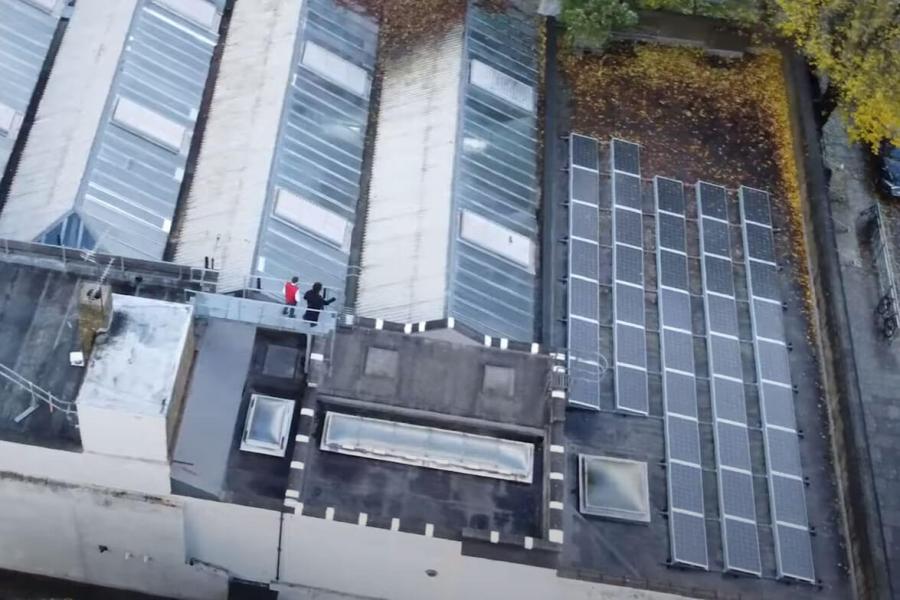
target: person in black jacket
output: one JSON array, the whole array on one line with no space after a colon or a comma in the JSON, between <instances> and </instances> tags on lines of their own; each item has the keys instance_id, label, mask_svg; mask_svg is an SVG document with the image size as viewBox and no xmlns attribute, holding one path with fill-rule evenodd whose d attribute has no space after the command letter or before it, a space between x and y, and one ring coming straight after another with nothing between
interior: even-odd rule
<instances>
[{"instance_id":1,"label":"person in black jacket","mask_svg":"<svg viewBox=\"0 0 900 600\"><path fill-rule=\"evenodd\" d=\"M335 301L335 298L325 300L321 293L322 289L322 283L316 282L311 289L306 292L303 297L307 304L307 309L303 316L303 319L314 323L318 321L321 310Z\"/></svg>"}]
</instances>

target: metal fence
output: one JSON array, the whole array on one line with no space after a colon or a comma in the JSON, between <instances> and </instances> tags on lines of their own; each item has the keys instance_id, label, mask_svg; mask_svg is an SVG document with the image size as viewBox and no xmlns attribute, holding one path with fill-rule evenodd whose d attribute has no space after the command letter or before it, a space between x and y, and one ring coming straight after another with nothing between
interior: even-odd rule
<instances>
[{"instance_id":1,"label":"metal fence","mask_svg":"<svg viewBox=\"0 0 900 600\"><path fill-rule=\"evenodd\" d=\"M186 290L186 300L194 306L196 317L215 318L243 322L263 327L279 330L312 335L327 335L334 331L337 323L338 313L328 310L310 311L318 314L317 320L305 319L303 314L308 311L300 307L292 307L265 300L258 300L247 298Z\"/></svg>"},{"instance_id":2,"label":"metal fence","mask_svg":"<svg viewBox=\"0 0 900 600\"><path fill-rule=\"evenodd\" d=\"M890 221L880 203L876 203L873 209L873 233L872 244L879 285L879 299L875 309L876 324L886 339L892 341L897 339L900 326L900 308L897 284L900 279L900 273L895 255L894 238Z\"/></svg>"},{"instance_id":3,"label":"metal fence","mask_svg":"<svg viewBox=\"0 0 900 600\"><path fill-rule=\"evenodd\" d=\"M59 410L68 415L75 415L76 411L74 402L63 401L46 390L35 384L7 366L0 364L0 377L8 381L26 392L30 398L30 402L29 407L13 419L15 423L19 423L30 415L39 407L41 403L47 404L51 411Z\"/></svg>"},{"instance_id":4,"label":"metal fence","mask_svg":"<svg viewBox=\"0 0 900 600\"><path fill-rule=\"evenodd\" d=\"M104 276L114 279L131 281L138 276L158 282L166 281L180 285L190 284L204 291L215 291L219 273L212 269L193 267L166 262L129 258L47 244L0 239L0 259L7 261L99 277Z\"/></svg>"}]
</instances>

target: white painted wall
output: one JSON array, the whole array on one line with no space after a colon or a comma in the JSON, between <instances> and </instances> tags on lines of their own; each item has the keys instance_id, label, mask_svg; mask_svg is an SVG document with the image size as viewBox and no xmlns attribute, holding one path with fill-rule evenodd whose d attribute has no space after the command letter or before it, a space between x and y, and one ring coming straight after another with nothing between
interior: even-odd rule
<instances>
[{"instance_id":1,"label":"white painted wall","mask_svg":"<svg viewBox=\"0 0 900 600\"><path fill-rule=\"evenodd\" d=\"M625 600L674 599L678 596L559 578L553 570L461 555L461 543L445 540L289 514L285 516L281 573L283 582L369 597L402 600L514 599L519 600ZM288 585L279 587L281 600L300 600L310 597L308 590L294 590ZM436 569L438 576L428 577L426 569Z\"/></svg>"},{"instance_id":2,"label":"white painted wall","mask_svg":"<svg viewBox=\"0 0 900 600\"><path fill-rule=\"evenodd\" d=\"M8 198L0 219L0 238L30 241L52 225L73 207L90 152L136 5L136 0L79 0L64 36L44 93Z\"/></svg>"},{"instance_id":3,"label":"white painted wall","mask_svg":"<svg viewBox=\"0 0 900 600\"><path fill-rule=\"evenodd\" d=\"M71 452L9 442L0 441L0 472L15 473L37 478L82 485L90 485L160 495L171 493L169 463L134 460L120 457L81 452Z\"/></svg>"},{"instance_id":4,"label":"white painted wall","mask_svg":"<svg viewBox=\"0 0 900 600\"><path fill-rule=\"evenodd\" d=\"M186 550L188 560L197 559L228 571L239 578L261 582L273 581L276 577L280 514L275 511L184 497Z\"/></svg>"},{"instance_id":5,"label":"white painted wall","mask_svg":"<svg viewBox=\"0 0 900 600\"><path fill-rule=\"evenodd\" d=\"M460 24L440 38L428 41L384 62L384 71L361 261L357 310L360 315L400 322L415 322L446 317L446 293L453 181L457 143L463 32Z\"/></svg>"},{"instance_id":6,"label":"white painted wall","mask_svg":"<svg viewBox=\"0 0 900 600\"><path fill-rule=\"evenodd\" d=\"M176 263L203 267L205 257L213 257L220 274L218 285L220 291L229 291L243 287L245 279L253 272L253 259L266 198L269 177L286 90L290 80L291 64L302 4L301 0L252 0L235 3L202 144L181 230L177 235Z\"/></svg>"},{"instance_id":7,"label":"white painted wall","mask_svg":"<svg viewBox=\"0 0 900 600\"><path fill-rule=\"evenodd\" d=\"M159 462L167 464L168 456L167 429L166 415L156 415L132 414L116 408L109 409L91 406L78 405L79 426L83 445L86 452L118 456Z\"/></svg>"},{"instance_id":8,"label":"white painted wall","mask_svg":"<svg viewBox=\"0 0 900 600\"><path fill-rule=\"evenodd\" d=\"M183 511L178 499L163 499L19 478L8 474L0 474L0 568L86 582L111 587L138 590L171 598L227 599L227 577L209 570L186 564Z\"/></svg>"}]
</instances>

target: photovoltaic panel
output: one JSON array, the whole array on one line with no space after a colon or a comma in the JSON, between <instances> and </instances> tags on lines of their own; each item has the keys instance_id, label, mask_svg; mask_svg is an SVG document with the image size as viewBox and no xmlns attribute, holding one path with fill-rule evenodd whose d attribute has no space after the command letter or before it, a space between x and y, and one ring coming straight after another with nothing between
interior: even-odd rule
<instances>
[{"instance_id":1,"label":"photovoltaic panel","mask_svg":"<svg viewBox=\"0 0 900 600\"><path fill-rule=\"evenodd\" d=\"M599 240L599 214L596 207L578 203L573 203L569 205L572 212L572 228L571 235L577 237L589 240Z\"/></svg>"},{"instance_id":2,"label":"photovoltaic panel","mask_svg":"<svg viewBox=\"0 0 900 600\"><path fill-rule=\"evenodd\" d=\"M625 299L618 296L629 284L644 293L644 267L642 193L640 175L639 149L637 144L615 139L611 142L610 165L612 174L613 244L614 316L615 324L613 346L616 369L616 407L621 410L646 415L649 410L646 364L646 335L643 318L633 306L625 307ZM636 300L634 292L628 291L627 296ZM642 311L644 305L642 296L639 305ZM631 326L639 320L639 327ZM623 369L626 365L633 368Z\"/></svg>"},{"instance_id":3,"label":"photovoltaic panel","mask_svg":"<svg viewBox=\"0 0 900 600\"><path fill-rule=\"evenodd\" d=\"M767 473L778 577L815 583L815 576L798 436L796 426L792 385L782 310L782 296L778 280L769 196L766 192L742 186L739 191L745 257L747 262L746 274L752 309L751 316Z\"/></svg>"},{"instance_id":4,"label":"photovoltaic panel","mask_svg":"<svg viewBox=\"0 0 900 600\"><path fill-rule=\"evenodd\" d=\"M570 242L570 260L569 264L571 273L592 280L598 281L599 275L599 245L581 240L572 239Z\"/></svg>"},{"instance_id":5,"label":"photovoltaic panel","mask_svg":"<svg viewBox=\"0 0 900 600\"><path fill-rule=\"evenodd\" d=\"M643 326L645 322L644 289L620 283L615 283L615 292L616 314L618 321L631 324Z\"/></svg>"},{"instance_id":6,"label":"photovoltaic panel","mask_svg":"<svg viewBox=\"0 0 900 600\"><path fill-rule=\"evenodd\" d=\"M642 209L641 186L640 178L636 176L615 172L613 174L613 188L615 196L616 205L630 208L639 211Z\"/></svg>"},{"instance_id":7,"label":"photovoltaic panel","mask_svg":"<svg viewBox=\"0 0 900 600\"><path fill-rule=\"evenodd\" d=\"M598 143L594 138L573 134L571 137L571 158L572 164L590 170L596 170L599 164Z\"/></svg>"},{"instance_id":8,"label":"photovoltaic panel","mask_svg":"<svg viewBox=\"0 0 900 600\"><path fill-rule=\"evenodd\" d=\"M640 213L629 210L619 209L615 209L615 241L621 243L637 247L642 247L643 231L642 217Z\"/></svg>"},{"instance_id":9,"label":"photovoltaic panel","mask_svg":"<svg viewBox=\"0 0 900 600\"><path fill-rule=\"evenodd\" d=\"M569 242L567 304L568 342L568 401L575 406L599 409L600 399L601 359L599 341L599 173L599 152L597 139L574 134L569 137Z\"/></svg>"},{"instance_id":10,"label":"photovoltaic panel","mask_svg":"<svg viewBox=\"0 0 900 600\"><path fill-rule=\"evenodd\" d=\"M663 401L666 418L665 435L670 526L671 557L675 563L708 568L706 526L704 516L702 467L700 449L691 308L688 279L683 183L677 180L655 177L654 182L654 196L656 212L656 240L659 290L658 305L661 334L661 359L663 374Z\"/></svg>"},{"instance_id":11,"label":"photovoltaic panel","mask_svg":"<svg viewBox=\"0 0 900 600\"><path fill-rule=\"evenodd\" d=\"M707 542L705 526L705 518L701 515L691 514L680 512L675 512L670 515L670 533L672 541L672 547L673 560L681 564L692 565L706 569L708 565Z\"/></svg>"},{"instance_id":12,"label":"photovoltaic panel","mask_svg":"<svg viewBox=\"0 0 900 600\"><path fill-rule=\"evenodd\" d=\"M639 175L640 171L639 146L634 143L618 139L613 139L611 155L613 164L613 169L627 173Z\"/></svg>"},{"instance_id":13,"label":"photovoltaic panel","mask_svg":"<svg viewBox=\"0 0 900 600\"><path fill-rule=\"evenodd\" d=\"M706 337L714 427L720 520L726 571L737 571L758 576L762 573L751 460L744 391L743 369L734 286L734 270L731 254L730 226L728 220L727 192L724 187L699 181L696 190L699 213L704 307L706 319Z\"/></svg>"}]
</instances>

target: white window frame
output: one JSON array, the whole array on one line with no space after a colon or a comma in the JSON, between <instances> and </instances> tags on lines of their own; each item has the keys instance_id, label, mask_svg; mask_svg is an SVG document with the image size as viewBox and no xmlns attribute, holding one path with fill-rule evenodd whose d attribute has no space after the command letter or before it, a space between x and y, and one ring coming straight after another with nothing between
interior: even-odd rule
<instances>
[{"instance_id":1,"label":"white window frame","mask_svg":"<svg viewBox=\"0 0 900 600\"><path fill-rule=\"evenodd\" d=\"M476 59L471 59L470 64L470 83L475 86L506 102L531 113L535 112L535 91L533 87L510 76Z\"/></svg>"},{"instance_id":2,"label":"white window frame","mask_svg":"<svg viewBox=\"0 0 900 600\"><path fill-rule=\"evenodd\" d=\"M336 246L345 252L349 252L353 226L352 222L338 213L313 202L287 189L278 187L275 192L275 199L273 211L275 216L295 226L312 235Z\"/></svg>"},{"instance_id":3,"label":"white window frame","mask_svg":"<svg viewBox=\"0 0 900 600\"><path fill-rule=\"evenodd\" d=\"M188 127L179 123L136 101L120 95L116 100L111 117L111 123L173 153L180 154L185 150L188 144L189 134Z\"/></svg>"},{"instance_id":4,"label":"white window frame","mask_svg":"<svg viewBox=\"0 0 900 600\"><path fill-rule=\"evenodd\" d=\"M366 70L312 41L305 41L301 62L303 66L348 91L356 95L364 98L368 97L370 85L370 78Z\"/></svg>"},{"instance_id":5,"label":"white window frame","mask_svg":"<svg viewBox=\"0 0 900 600\"><path fill-rule=\"evenodd\" d=\"M468 210L460 210L459 235L461 239L475 245L488 252L511 262L533 274L536 272L536 243L526 236L516 232L481 215Z\"/></svg>"}]
</instances>

